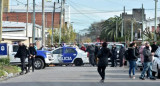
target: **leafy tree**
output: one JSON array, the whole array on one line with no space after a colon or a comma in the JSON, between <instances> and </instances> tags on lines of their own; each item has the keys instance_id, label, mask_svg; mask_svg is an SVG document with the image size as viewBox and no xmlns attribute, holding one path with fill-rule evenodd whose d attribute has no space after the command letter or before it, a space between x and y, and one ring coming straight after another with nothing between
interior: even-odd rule
<instances>
[{"instance_id":1,"label":"leafy tree","mask_svg":"<svg viewBox=\"0 0 160 86\"><path fill-rule=\"evenodd\" d=\"M63 26L61 30L61 41L65 43L70 43L75 41L76 37L76 33L73 29L73 27L71 24L69 27ZM54 29L53 33L54 31L53 36L53 42L55 43L59 43L59 35L60 29ZM49 32L49 36L47 41L48 45L51 45L52 29L49 29L48 32Z\"/></svg>"}]
</instances>

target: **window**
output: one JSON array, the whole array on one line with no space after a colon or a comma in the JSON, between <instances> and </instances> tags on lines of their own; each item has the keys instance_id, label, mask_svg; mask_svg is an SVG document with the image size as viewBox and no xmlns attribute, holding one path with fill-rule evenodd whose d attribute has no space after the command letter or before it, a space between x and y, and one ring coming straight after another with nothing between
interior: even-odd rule
<instances>
[{"instance_id":1,"label":"window","mask_svg":"<svg viewBox=\"0 0 160 86\"><path fill-rule=\"evenodd\" d=\"M66 48L65 51L65 53L76 53L76 51L72 48Z\"/></svg>"},{"instance_id":2,"label":"window","mask_svg":"<svg viewBox=\"0 0 160 86\"><path fill-rule=\"evenodd\" d=\"M59 49L58 49L54 51L53 50L53 54L62 54L62 48L61 48Z\"/></svg>"},{"instance_id":3,"label":"window","mask_svg":"<svg viewBox=\"0 0 160 86\"><path fill-rule=\"evenodd\" d=\"M18 44L17 46L13 46L13 52L17 52L19 47Z\"/></svg>"}]
</instances>

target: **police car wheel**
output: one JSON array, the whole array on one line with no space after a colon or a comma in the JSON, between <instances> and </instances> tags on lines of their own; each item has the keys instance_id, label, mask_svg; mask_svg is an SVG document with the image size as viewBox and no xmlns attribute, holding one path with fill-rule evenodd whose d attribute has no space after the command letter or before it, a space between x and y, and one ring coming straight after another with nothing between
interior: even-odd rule
<instances>
[{"instance_id":1,"label":"police car wheel","mask_svg":"<svg viewBox=\"0 0 160 86\"><path fill-rule=\"evenodd\" d=\"M36 58L35 60L34 67L35 65L35 69L42 69L44 67L44 63L42 59L38 58Z\"/></svg>"},{"instance_id":2,"label":"police car wheel","mask_svg":"<svg viewBox=\"0 0 160 86\"><path fill-rule=\"evenodd\" d=\"M82 59L75 59L74 64L76 65L74 66L79 66L83 65L83 63Z\"/></svg>"},{"instance_id":3,"label":"police car wheel","mask_svg":"<svg viewBox=\"0 0 160 86\"><path fill-rule=\"evenodd\" d=\"M160 69L158 69L158 74L157 78L159 78L160 80Z\"/></svg>"}]
</instances>

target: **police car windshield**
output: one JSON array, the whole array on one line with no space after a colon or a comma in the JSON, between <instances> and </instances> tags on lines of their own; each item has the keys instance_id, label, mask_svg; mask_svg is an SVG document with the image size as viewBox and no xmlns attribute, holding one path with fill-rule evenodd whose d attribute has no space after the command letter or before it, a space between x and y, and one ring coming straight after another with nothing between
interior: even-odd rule
<instances>
[{"instance_id":1,"label":"police car windshield","mask_svg":"<svg viewBox=\"0 0 160 86\"><path fill-rule=\"evenodd\" d=\"M121 46L122 45L116 45L117 50L120 50ZM106 46L110 49L112 49L112 45L110 45Z\"/></svg>"}]
</instances>

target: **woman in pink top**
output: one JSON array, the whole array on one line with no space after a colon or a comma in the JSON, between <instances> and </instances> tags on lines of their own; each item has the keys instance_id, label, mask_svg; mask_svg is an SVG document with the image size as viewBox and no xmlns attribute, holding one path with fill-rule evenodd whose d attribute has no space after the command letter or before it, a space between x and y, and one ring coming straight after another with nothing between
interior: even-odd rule
<instances>
[{"instance_id":1,"label":"woman in pink top","mask_svg":"<svg viewBox=\"0 0 160 86\"><path fill-rule=\"evenodd\" d=\"M139 50L141 61L142 65L144 61L144 59L143 50L145 46L145 43L147 42L143 42L142 45Z\"/></svg>"}]
</instances>

